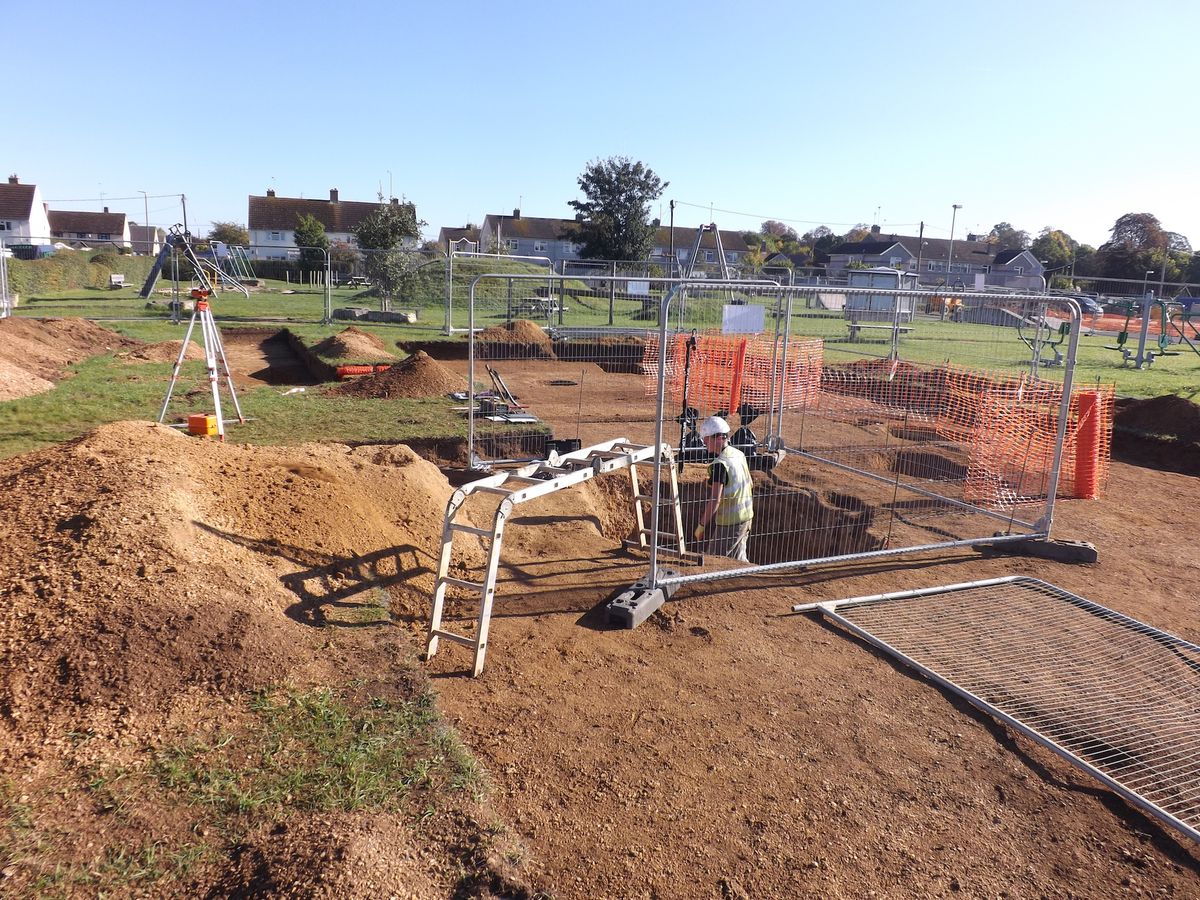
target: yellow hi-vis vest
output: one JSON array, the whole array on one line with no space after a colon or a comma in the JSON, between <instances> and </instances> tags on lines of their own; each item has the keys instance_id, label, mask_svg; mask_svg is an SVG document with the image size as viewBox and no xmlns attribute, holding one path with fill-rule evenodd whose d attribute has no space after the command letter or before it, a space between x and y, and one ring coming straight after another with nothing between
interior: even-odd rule
<instances>
[{"instance_id":1,"label":"yellow hi-vis vest","mask_svg":"<svg viewBox=\"0 0 1200 900\"><path fill-rule=\"evenodd\" d=\"M751 477L745 456L740 450L728 444L716 458L716 463L723 465L728 475L714 519L716 525L737 525L750 520L753 516Z\"/></svg>"}]
</instances>

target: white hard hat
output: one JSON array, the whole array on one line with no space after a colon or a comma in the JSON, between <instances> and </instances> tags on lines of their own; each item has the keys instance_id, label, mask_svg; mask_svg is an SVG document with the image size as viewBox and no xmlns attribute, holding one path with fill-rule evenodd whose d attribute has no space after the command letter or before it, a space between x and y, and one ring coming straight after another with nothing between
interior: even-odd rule
<instances>
[{"instance_id":1,"label":"white hard hat","mask_svg":"<svg viewBox=\"0 0 1200 900\"><path fill-rule=\"evenodd\" d=\"M731 431L728 423L722 418L717 416L713 416L704 420L699 426L698 431L701 438L706 438L721 434L727 434Z\"/></svg>"}]
</instances>

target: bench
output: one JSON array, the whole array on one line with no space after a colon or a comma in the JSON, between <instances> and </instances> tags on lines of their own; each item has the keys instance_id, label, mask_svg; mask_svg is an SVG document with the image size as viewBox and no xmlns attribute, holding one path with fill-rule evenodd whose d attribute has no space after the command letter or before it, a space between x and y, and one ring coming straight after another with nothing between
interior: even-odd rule
<instances>
[{"instance_id":1,"label":"bench","mask_svg":"<svg viewBox=\"0 0 1200 900\"><path fill-rule=\"evenodd\" d=\"M847 326L849 330L849 340L854 341L859 340L861 336L860 333L863 329L878 330L884 330L890 332L895 331L902 335L910 332L913 330L912 326L887 324L871 324L852 321L848 321Z\"/></svg>"},{"instance_id":2,"label":"bench","mask_svg":"<svg viewBox=\"0 0 1200 900\"><path fill-rule=\"evenodd\" d=\"M541 298L529 298L512 302L511 308L514 314L529 313L546 316L568 311L566 306L561 306L555 299Z\"/></svg>"},{"instance_id":3,"label":"bench","mask_svg":"<svg viewBox=\"0 0 1200 900\"><path fill-rule=\"evenodd\" d=\"M361 276L351 276L346 283L348 287L360 287L367 288L371 287L371 282L369 278Z\"/></svg>"}]
</instances>

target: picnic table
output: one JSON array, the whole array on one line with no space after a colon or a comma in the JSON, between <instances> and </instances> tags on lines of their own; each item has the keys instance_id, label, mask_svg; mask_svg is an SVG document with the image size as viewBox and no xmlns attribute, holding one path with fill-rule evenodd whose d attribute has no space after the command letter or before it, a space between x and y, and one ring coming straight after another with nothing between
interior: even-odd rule
<instances>
[{"instance_id":1,"label":"picnic table","mask_svg":"<svg viewBox=\"0 0 1200 900\"><path fill-rule=\"evenodd\" d=\"M351 276L346 282L349 287L359 287L368 288L372 285L370 279L364 276Z\"/></svg>"},{"instance_id":2,"label":"picnic table","mask_svg":"<svg viewBox=\"0 0 1200 900\"><path fill-rule=\"evenodd\" d=\"M896 325L889 323L866 323L853 320L850 320L846 323L849 330L849 341L856 341L867 337L861 334L863 329L874 330L885 330L889 332L895 330L901 335L906 334L912 331L912 326L904 325Z\"/></svg>"}]
</instances>

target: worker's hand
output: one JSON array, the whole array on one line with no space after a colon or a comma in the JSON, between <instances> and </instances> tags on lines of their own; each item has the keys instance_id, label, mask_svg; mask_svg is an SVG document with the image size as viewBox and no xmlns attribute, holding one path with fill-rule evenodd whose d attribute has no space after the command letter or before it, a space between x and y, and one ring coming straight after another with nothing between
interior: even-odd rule
<instances>
[{"instance_id":1,"label":"worker's hand","mask_svg":"<svg viewBox=\"0 0 1200 900\"><path fill-rule=\"evenodd\" d=\"M693 533L694 540L699 541L703 540L705 532L705 524L698 524Z\"/></svg>"}]
</instances>

